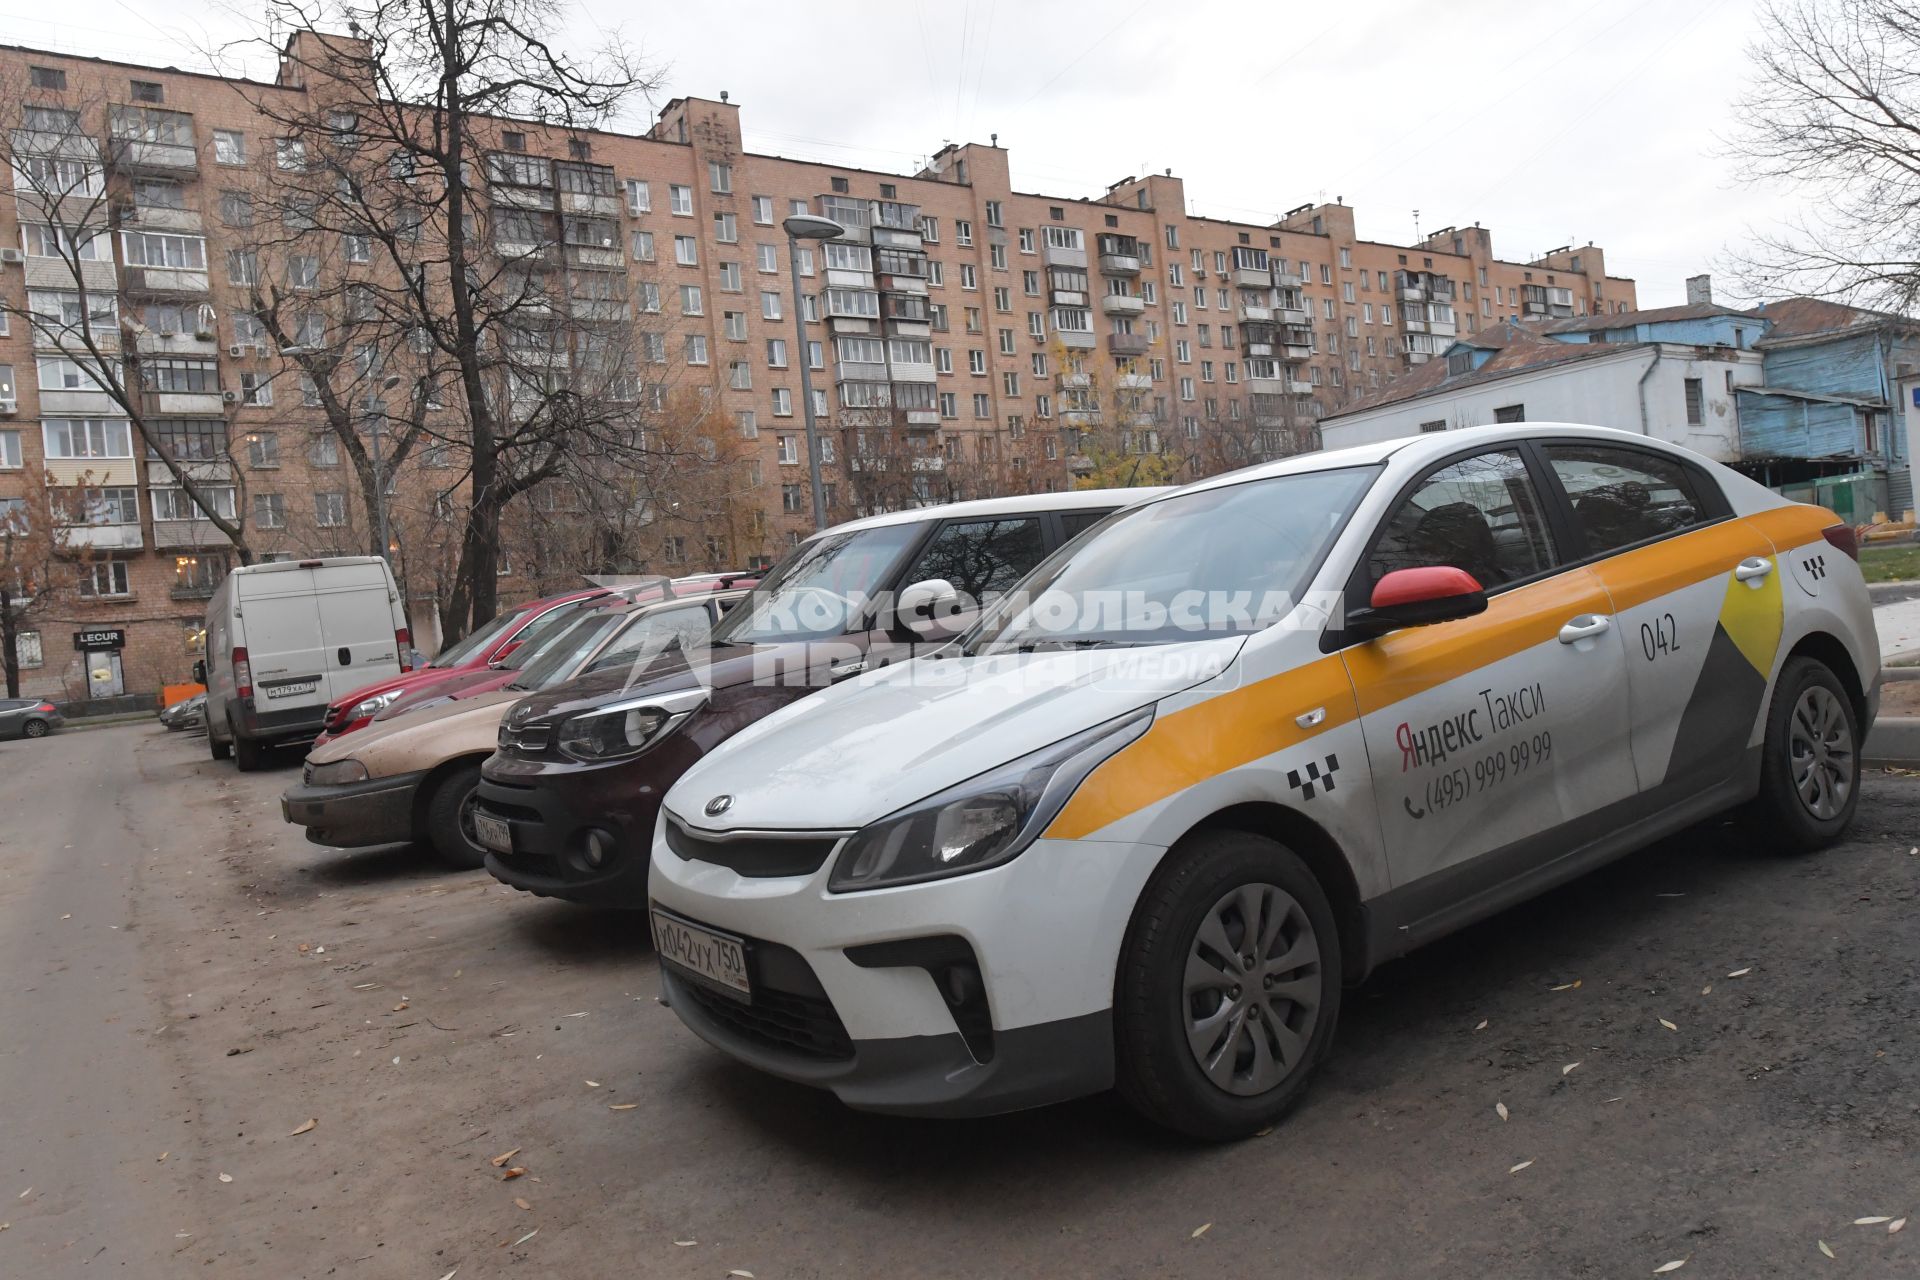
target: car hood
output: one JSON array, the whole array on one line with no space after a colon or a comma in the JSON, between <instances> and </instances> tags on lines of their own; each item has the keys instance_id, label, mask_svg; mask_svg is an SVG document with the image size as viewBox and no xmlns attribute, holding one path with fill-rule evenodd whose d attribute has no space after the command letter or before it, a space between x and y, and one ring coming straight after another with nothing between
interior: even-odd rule
<instances>
[{"instance_id":1,"label":"car hood","mask_svg":"<svg viewBox=\"0 0 1920 1280\"><path fill-rule=\"evenodd\" d=\"M501 687L518 675L517 671L481 666L473 668L459 668L438 673L441 678L404 688L399 697L375 716L376 721L386 720L409 712L427 700L488 692Z\"/></svg>"},{"instance_id":2,"label":"car hood","mask_svg":"<svg viewBox=\"0 0 1920 1280\"><path fill-rule=\"evenodd\" d=\"M692 825L707 829L846 829L859 827L973 776L1211 678L1230 666L1245 640L1238 636L1161 646L921 659L884 668L792 703L743 731L692 768L667 794L665 806ZM703 813L709 801L722 793L732 798L724 817L716 821Z\"/></svg>"},{"instance_id":3,"label":"car hood","mask_svg":"<svg viewBox=\"0 0 1920 1280\"><path fill-rule=\"evenodd\" d=\"M517 698L514 694L504 690L471 699L424 708L394 721L375 723L354 734L334 739L314 749L306 758L310 764L323 764L350 758L364 762L374 777L428 768L455 754L474 749L471 744L482 741L490 752L498 720Z\"/></svg>"},{"instance_id":4,"label":"car hood","mask_svg":"<svg viewBox=\"0 0 1920 1280\"><path fill-rule=\"evenodd\" d=\"M676 649L657 656L638 673L624 666L575 679L545 691L528 695L523 699L524 713L516 715L516 724L532 721L558 719L609 702L695 687L726 688L752 681L757 671L773 670L764 664L804 660L809 647L805 644L701 647L687 653Z\"/></svg>"},{"instance_id":5,"label":"car hood","mask_svg":"<svg viewBox=\"0 0 1920 1280\"><path fill-rule=\"evenodd\" d=\"M345 696L334 701L331 706L343 712L363 699L393 690L411 692L467 673L467 668L437 668L427 667L356 688Z\"/></svg>"}]
</instances>

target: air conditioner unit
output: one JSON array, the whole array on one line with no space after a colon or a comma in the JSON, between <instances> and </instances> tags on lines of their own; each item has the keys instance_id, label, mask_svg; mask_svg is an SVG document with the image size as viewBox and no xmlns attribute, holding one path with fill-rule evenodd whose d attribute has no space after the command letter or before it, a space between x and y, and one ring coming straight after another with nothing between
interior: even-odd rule
<instances>
[{"instance_id":1,"label":"air conditioner unit","mask_svg":"<svg viewBox=\"0 0 1920 1280\"><path fill-rule=\"evenodd\" d=\"M235 404L240 402L240 392L233 390L226 390L221 393L223 402L227 404Z\"/></svg>"},{"instance_id":2,"label":"air conditioner unit","mask_svg":"<svg viewBox=\"0 0 1920 1280\"><path fill-rule=\"evenodd\" d=\"M0 417L9 417L14 416L17 412L17 402L13 400L8 400L4 401L0 401Z\"/></svg>"},{"instance_id":3,"label":"air conditioner unit","mask_svg":"<svg viewBox=\"0 0 1920 1280\"><path fill-rule=\"evenodd\" d=\"M244 345L236 343L228 346L227 353L230 357L236 358L240 358L244 356L247 350Z\"/></svg>"},{"instance_id":4,"label":"air conditioner unit","mask_svg":"<svg viewBox=\"0 0 1920 1280\"><path fill-rule=\"evenodd\" d=\"M8 247L2 247L0 251L0 263L13 264L22 264L25 259L24 250Z\"/></svg>"},{"instance_id":5,"label":"air conditioner unit","mask_svg":"<svg viewBox=\"0 0 1920 1280\"><path fill-rule=\"evenodd\" d=\"M268 343L263 342L257 342L252 345L252 354L257 357L266 357L269 353Z\"/></svg>"}]
</instances>

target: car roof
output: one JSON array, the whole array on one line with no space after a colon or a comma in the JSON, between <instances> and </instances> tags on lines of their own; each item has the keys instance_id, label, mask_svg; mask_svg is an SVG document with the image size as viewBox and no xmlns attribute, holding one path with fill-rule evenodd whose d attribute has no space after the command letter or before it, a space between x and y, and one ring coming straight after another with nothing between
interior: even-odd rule
<instances>
[{"instance_id":1,"label":"car roof","mask_svg":"<svg viewBox=\"0 0 1920 1280\"><path fill-rule=\"evenodd\" d=\"M1128 488L1083 489L997 498L971 500L884 513L838 524L812 536L926 521L1044 511L1108 510L1171 492L1169 486L1144 486Z\"/></svg>"},{"instance_id":2,"label":"car roof","mask_svg":"<svg viewBox=\"0 0 1920 1280\"><path fill-rule=\"evenodd\" d=\"M1390 460L1416 467L1425 461L1483 444L1488 446L1532 438L1590 438L1596 442L1631 443L1685 456L1685 449L1639 433L1575 423L1539 422L1467 427L1302 454L1217 475L1168 492L1184 493L1236 484L1251 480L1359 466L1377 465Z\"/></svg>"}]
</instances>

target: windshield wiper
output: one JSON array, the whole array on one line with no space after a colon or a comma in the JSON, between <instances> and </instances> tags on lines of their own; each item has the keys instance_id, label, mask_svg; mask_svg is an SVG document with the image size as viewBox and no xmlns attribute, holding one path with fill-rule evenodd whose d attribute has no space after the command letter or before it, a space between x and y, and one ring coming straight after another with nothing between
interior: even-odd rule
<instances>
[{"instance_id":1,"label":"windshield wiper","mask_svg":"<svg viewBox=\"0 0 1920 1280\"><path fill-rule=\"evenodd\" d=\"M1016 646L1015 651L1021 653L1033 653L1048 649L1088 650L1098 648L1116 648L1139 647L1162 642L1099 637L1078 637L1031 641Z\"/></svg>"}]
</instances>

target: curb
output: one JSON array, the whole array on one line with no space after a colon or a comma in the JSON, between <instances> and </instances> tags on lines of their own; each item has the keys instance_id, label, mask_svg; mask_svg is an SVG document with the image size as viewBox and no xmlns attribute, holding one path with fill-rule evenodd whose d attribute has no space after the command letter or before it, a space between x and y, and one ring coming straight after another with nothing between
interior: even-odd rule
<instances>
[{"instance_id":1,"label":"curb","mask_svg":"<svg viewBox=\"0 0 1920 1280\"><path fill-rule=\"evenodd\" d=\"M1862 748L1862 765L1869 766L1920 769L1920 716L1880 716L1875 722Z\"/></svg>"},{"instance_id":2,"label":"curb","mask_svg":"<svg viewBox=\"0 0 1920 1280\"><path fill-rule=\"evenodd\" d=\"M66 719L61 731L83 731L141 723L152 723L158 725L157 712L135 712L122 714L74 719Z\"/></svg>"},{"instance_id":3,"label":"curb","mask_svg":"<svg viewBox=\"0 0 1920 1280\"><path fill-rule=\"evenodd\" d=\"M1920 580L1910 579L1867 583L1871 601L1875 604L1885 603L1889 599L1905 599L1920 593Z\"/></svg>"}]
</instances>

